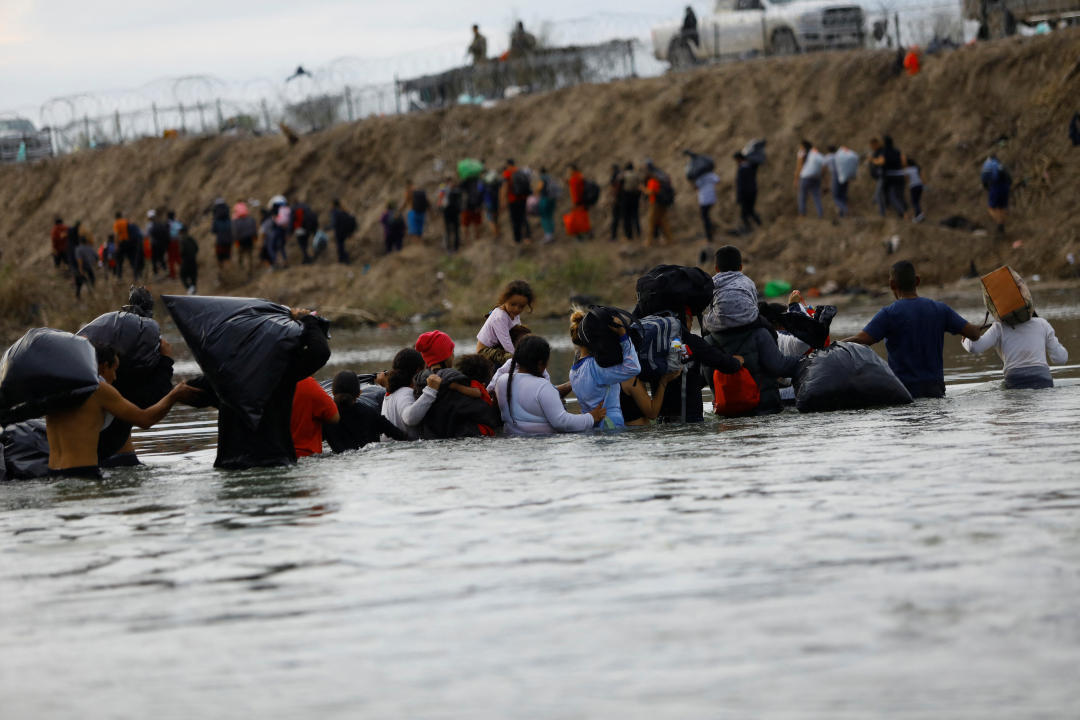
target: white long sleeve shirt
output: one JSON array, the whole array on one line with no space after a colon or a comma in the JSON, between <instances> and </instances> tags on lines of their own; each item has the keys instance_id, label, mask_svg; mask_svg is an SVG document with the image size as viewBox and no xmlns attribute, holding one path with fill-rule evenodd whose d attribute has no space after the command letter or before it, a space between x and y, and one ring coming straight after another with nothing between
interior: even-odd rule
<instances>
[{"instance_id":1,"label":"white long sleeve shirt","mask_svg":"<svg viewBox=\"0 0 1080 720\"><path fill-rule=\"evenodd\" d=\"M521 371L515 371L513 376L512 413L507 402L507 387L509 375L500 376L496 384L496 391L506 433L512 436L550 434L557 432L581 432L591 429L594 424L592 416L587 414L578 415L567 412L558 391L549 380Z\"/></svg>"},{"instance_id":2,"label":"white long sleeve shirt","mask_svg":"<svg viewBox=\"0 0 1080 720\"><path fill-rule=\"evenodd\" d=\"M397 427L407 434L410 440L419 439L420 425L437 396L437 391L430 387L425 387L419 398L415 397L414 390L410 387L403 387L388 395L384 400L382 405L381 414ZM383 434L379 441L387 442L393 439Z\"/></svg>"},{"instance_id":3,"label":"white long sleeve shirt","mask_svg":"<svg viewBox=\"0 0 1080 720\"><path fill-rule=\"evenodd\" d=\"M966 338L962 340L963 347L970 353L978 354L994 347L1003 361L1005 373L1022 368L1039 367L1048 367L1047 357L1053 364L1061 364L1068 361L1068 353L1058 340L1052 326L1042 318L1036 317L1014 327L1010 327L1000 322L995 322L976 342Z\"/></svg>"}]
</instances>

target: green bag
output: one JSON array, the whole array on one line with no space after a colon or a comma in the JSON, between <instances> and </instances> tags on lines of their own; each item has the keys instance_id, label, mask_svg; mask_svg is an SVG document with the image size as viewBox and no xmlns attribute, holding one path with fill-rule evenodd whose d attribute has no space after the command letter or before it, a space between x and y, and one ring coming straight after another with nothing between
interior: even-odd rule
<instances>
[{"instance_id":1,"label":"green bag","mask_svg":"<svg viewBox=\"0 0 1080 720\"><path fill-rule=\"evenodd\" d=\"M480 176L483 172L483 164L477 159L467 158L460 161L457 166L458 175L461 180L468 180Z\"/></svg>"}]
</instances>

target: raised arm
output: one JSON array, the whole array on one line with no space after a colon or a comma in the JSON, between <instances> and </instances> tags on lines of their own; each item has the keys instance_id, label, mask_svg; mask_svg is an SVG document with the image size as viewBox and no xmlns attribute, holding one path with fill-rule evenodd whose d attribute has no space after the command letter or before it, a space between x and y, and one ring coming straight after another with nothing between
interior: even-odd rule
<instances>
[{"instance_id":1,"label":"raised arm","mask_svg":"<svg viewBox=\"0 0 1080 720\"><path fill-rule=\"evenodd\" d=\"M841 342L847 342L861 344L869 346L874 345L878 340L869 335L864 329L857 334L841 340Z\"/></svg>"},{"instance_id":2,"label":"raised arm","mask_svg":"<svg viewBox=\"0 0 1080 720\"><path fill-rule=\"evenodd\" d=\"M118 419L144 429L150 428L162 420L168 413L176 402L193 393L193 389L183 384L176 385L163 399L146 409L140 408L124 398L114 387L108 384L102 384L98 391L101 395L102 407Z\"/></svg>"},{"instance_id":3,"label":"raised arm","mask_svg":"<svg viewBox=\"0 0 1080 720\"><path fill-rule=\"evenodd\" d=\"M623 354L622 362L616 366L605 368L595 365L600 384L615 384L637 376L641 370L640 362L636 351L628 335L623 334L620 340L621 347Z\"/></svg>"}]
</instances>

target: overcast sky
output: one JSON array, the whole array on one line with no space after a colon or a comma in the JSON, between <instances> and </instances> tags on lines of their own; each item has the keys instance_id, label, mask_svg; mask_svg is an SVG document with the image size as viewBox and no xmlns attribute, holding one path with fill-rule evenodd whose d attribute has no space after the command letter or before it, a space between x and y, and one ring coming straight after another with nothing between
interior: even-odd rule
<instances>
[{"instance_id":1,"label":"overcast sky","mask_svg":"<svg viewBox=\"0 0 1080 720\"><path fill-rule=\"evenodd\" d=\"M661 4L636 0L544 0L541 14L536 4L467 0L189 0L166 3L138 3L131 0L0 0L0 110L31 110L51 97L136 88L161 78L208 74L230 83L283 79L300 63L315 69L343 57L398 58L402 73L427 72L463 59L473 21L480 23L493 52L503 48L514 17L536 30L546 21L555 23L548 30L561 37L578 36L585 42L605 33L618 34L646 30L659 17L679 18L685 3ZM369 72L386 73L387 60Z\"/></svg>"}]
</instances>

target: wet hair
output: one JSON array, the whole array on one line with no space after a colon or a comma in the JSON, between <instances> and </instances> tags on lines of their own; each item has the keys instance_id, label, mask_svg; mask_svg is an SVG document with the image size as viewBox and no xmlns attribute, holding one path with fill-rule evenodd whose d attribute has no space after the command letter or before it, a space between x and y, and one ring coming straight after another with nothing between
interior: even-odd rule
<instances>
[{"instance_id":1,"label":"wet hair","mask_svg":"<svg viewBox=\"0 0 1080 720\"><path fill-rule=\"evenodd\" d=\"M107 344L99 343L92 343L95 351L96 359L98 365L113 365L117 360L117 355L115 349Z\"/></svg>"},{"instance_id":2,"label":"wet hair","mask_svg":"<svg viewBox=\"0 0 1080 720\"><path fill-rule=\"evenodd\" d=\"M528 307L531 311L534 298L534 294L528 282L524 280L514 280L507 284L500 295L498 301L498 305L501 306L505 303L512 297L516 295L520 295L526 298Z\"/></svg>"},{"instance_id":3,"label":"wet hair","mask_svg":"<svg viewBox=\"0 0 1080 720\"><path fill-rule=\"evenodd\" d=\"M917 286L917 275L915 267L910 261L904 260L891 265L890 277L900 291L905 292L915 291Z\"/></svg>"},{"instance_id":4,"label":"wet hair","mask_svg":"<svg viewBox=\"0 0 1080 720\"><path fill-rule=\"evenodd\" d=\"M585 347L584 341L580 337L580 330L581 324L588 312L580 307L573 307L570 317L570 324L569 331L571 340L574 345L581 347Z\"/></svg>"},{"instance_id":5,"label":"wet hair","mask_svg":"<svg viewBox=\"0 0 1080 720\"><path fill-rule=\"evenodd\" d=\"M470 380L478 382L486 386L490 381L494 373L494 368L492 362L484 356L475 353L461 356L456 363L456 369L464 375Z\"/></svg>"},{"instance_id":6,"label":"wet hair","mask_svg":"<svg viewBox=\"0 0 1080 720\"><path fill-rule=\"evenodd\" d=\"M400 389L411 385L416 374L425 369L425 363L422 355L413 348L406 348L401 350L395 355L391 369L388 375L388 392L392 393Z\"/></svg>"},{"instance_id":7,"label":"wet hair","mask_svg":"<svg viewBox=\"0 0 1080 720\"><path fill-rule=\"evenodd\" d=\"M332 385L332 392L335 403L345 405L349 404L356 401L360 394L360 384L356 373L350 370L345 370L338 373L334 378Z\"/></svg>"},{"instance_id":8,"label":"wet hair","mask_svg":"<svg viewBox=\"0 0 1080 720\"><path fill-rule=\"evenodd\" d=\"M122 306L122 310L147 318L153 318L154 302L152 294L144 286L131 286L127 305Z\"/></svg>"},{"instance_id":9,"label":"wet hair","mask_svg":"<svg viewBox=\"0 0 1080 720\"><path fill-rule=\"evenodd\" d=\"M515 370L520 368L532 375L538 376L542 375L541 365L546 365L550 358L550 345L542 336L530 335L522 339L516 348L509 367L506 390L506 399L507 411L512 420L512 383Z\"/></svg>"},{"instance_id":10,"label":"wet hair","mask_svg":"<svg viewBox=\"0 0 1080 720\"><path fill-rule=\"evenodd\" d=\"M717 250L715 254L715 268L719 272L739 271L743 264L742 255L738 248L732 245L726 245Z\"/></svg>"},{"instance_id":11,"label":"wet hair","mask_svg":"<svg viewBox=\"0 0 1080 720\"><path fill-rule=\"evenodd\" d=\"M528 326L521 324L511 327L508 334L512 345L516 348L521 339L533 333Z\"/></svg>"}]
</instances>

